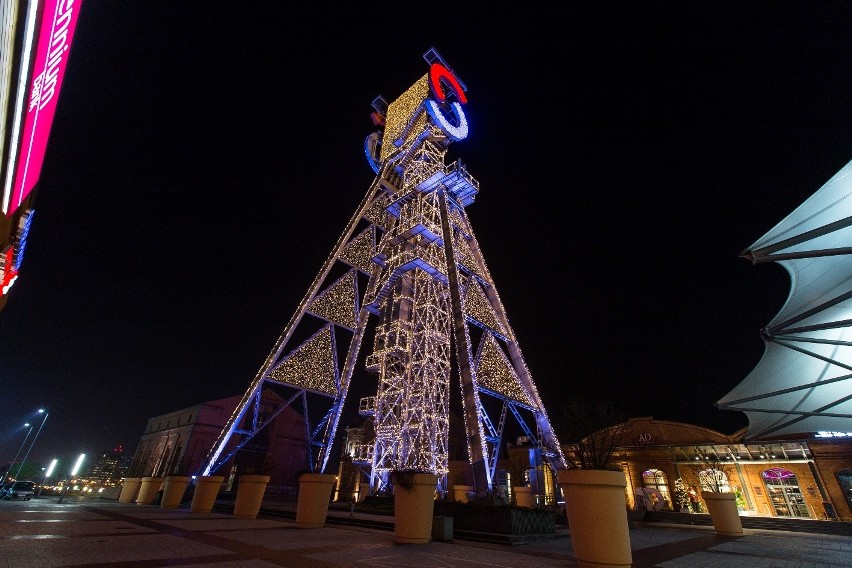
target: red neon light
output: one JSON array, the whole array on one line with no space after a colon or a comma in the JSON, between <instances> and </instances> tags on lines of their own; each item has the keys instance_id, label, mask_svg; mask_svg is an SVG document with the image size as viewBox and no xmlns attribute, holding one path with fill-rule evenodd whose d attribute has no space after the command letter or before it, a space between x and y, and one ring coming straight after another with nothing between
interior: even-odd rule
<instances>
[{"instance_id":1,"label":"red neon light","mask_svg":"<svg viewBox=\"0 0 852 568\"><path fill-rule=\"evenodd\" d=\"M0 295L5 295L19 273L14 268L13 262L14 252L15 252L13 246L9 246L3 251L2 266L3 268L2 279L0 279Z\"/></svg>"},{"instance_id":2,"label":"red neon light","mask_svg":"<svg viewBox=\"0 0 852 568\"><path fill-rule=\"evenodd\" d=\"M452 72L444 66L438 63L432 63L430 67L430 84L432 92L439 102L443 103L447 99L441 81L442 79L447 82L455 94L460 104L466 104L467 100L466 96L459 82Z\"/></svg>"}]
</instances>

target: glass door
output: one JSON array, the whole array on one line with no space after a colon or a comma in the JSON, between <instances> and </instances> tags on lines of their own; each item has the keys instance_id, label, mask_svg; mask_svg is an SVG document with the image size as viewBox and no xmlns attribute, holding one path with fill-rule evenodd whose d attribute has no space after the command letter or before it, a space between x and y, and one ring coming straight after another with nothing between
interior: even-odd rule
<instances>
[{"instance_id":1,"label":"glass door","mask_svg":"<svg viewBox=\"0 0 852 568\"><path fill-rule=\"evenodd\" d=\"M762 472L761 474L767 489L767 493L773 506L776 516L783 517L810 517L806 505L804 497L800 489L795 475L791 471L780 468L772 468Z\"/></svg>"}]
</instances>

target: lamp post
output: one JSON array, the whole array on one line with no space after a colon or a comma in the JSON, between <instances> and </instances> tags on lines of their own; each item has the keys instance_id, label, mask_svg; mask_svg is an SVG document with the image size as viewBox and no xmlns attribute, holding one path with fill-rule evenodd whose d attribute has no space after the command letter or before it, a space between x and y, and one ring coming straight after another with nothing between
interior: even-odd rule
<instances>
[{"instance_id":1,"label":"lamp post","mask_svg":"<svg viewBox=\"0 0 852 568\"><path fill-rule=\"evenodd\" d=\"M80 454L77 459L74 466L71 471L68 481L64 487L59 499L57 503L62 503L70 485L71 481L77 474L82 464L86 454Z\"/></svg>"},{"instance_id":2,"label":"lamp post","mask_svg":"<svg viewBox=\"0 0 852 568\"><path fill-rule=\"evenodd\" d=\"M44 417L37 431L35 436L34 436L26 453L19 466L15 477L17 478L20 473L22 467L34 445L34 444L40 433L44 425L49 414L49 412L44 409L39 409L37 413L43 413Z\"/></svg>"},{"instance_id":3,"label":"lamp post","mask_svg":"<svg viewBox=\"0 0 852 568\"><path fill-rule=\"evenodd\" d=\"M43 486L45 485L46 481L52 474L58 462L58 461L55 457L51 462L46 472L42 483L39 488L38 494L36 495L40 496L42 492Z\"/></svg>"},{"instance_id":4,"label":"lamp post","mask_svg":"<svg viewBox=\"0 0 852 568\"><path fill-rule=\"evenodd\" d=\"M0 482L5 481L8 477L8 475L11 471L17 458L24 446L34 426L29 423L25 423L23 427L30 427L22 443L9 466L9 469L0 478Z\"/></svg>"}]
</instances>

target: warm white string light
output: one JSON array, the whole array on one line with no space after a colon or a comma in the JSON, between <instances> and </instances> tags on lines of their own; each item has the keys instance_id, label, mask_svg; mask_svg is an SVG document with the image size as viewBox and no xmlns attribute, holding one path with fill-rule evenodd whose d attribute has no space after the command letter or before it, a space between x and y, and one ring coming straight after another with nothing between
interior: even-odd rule
<instances>
[{"instance_id":1,"label":"warm white string light","mask_svg":"<svg viewBox=\"0 0 852 568\"><path fill-rule=\"evenodd\" d=\"M346 273L328 288L316 297L306 309L310 313L353 331L357 324L356 301L357 296L355 270Z\"/></svg>"},{"instance_id":2,"label":"warm white string light","mask_svg":"<svg viewBox=\"0 0 852 568\"><path fill-rule=\"evenodd\" d=\"M333 395L337 394L338 388L336 359L331 326L326 326L295 350L285 359L269 374L269 378L310 390Z\"/></svg>"}]
</instances>

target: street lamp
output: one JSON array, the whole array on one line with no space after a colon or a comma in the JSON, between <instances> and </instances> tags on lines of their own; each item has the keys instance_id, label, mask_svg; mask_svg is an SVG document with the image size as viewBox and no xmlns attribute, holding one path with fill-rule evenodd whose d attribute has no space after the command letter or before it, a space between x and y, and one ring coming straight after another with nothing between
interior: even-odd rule
<instances>
[{"instance_id":1,"label":"street lamp","mask_svg":"<svg viewBox=\"0 0 852 568\"><path fill-rule=\"evenodd\" d=\"M71 477L72 477L76 476L80 469L82 465L85 456L84 452L83 454L80 454L74 466L71 471Z\"/></svg>"},{"instance_id":2,"label":"street lamp","mask_svg":"<svg viewBox=\"0 0 852 568\"><path fill-rule=\"evenodd\" d=\"M40 433L44 425L49 414L50 413L43 409L39 409L37 413L43 413L44 417L36 433L32 440L28 449L17 470L16 479L20 473L22 467L34 445L34 444Z\"/></svg>"},{"instance_id":3,"label":"street lamp","mask_svg":"<svg viewBox=\"0 0 852 568\"><path fill-rule=\"evenodd\" d=\"M9 466L9 469L0 477L0 481L4 481L8 478L8 474L10 473L12 468L13 468L18 456L26 443L29 436L32 431L33 427L30 423L26 423L22 426L26 427L30 427L21 445L12 461Z\"/></svg>"},{"instance_id":4,"label":"street lamp","mask_svg":"<svg viewBox=\"0 0 852 568\"><path fill-rule=\"evenodd\" d=\"M76 461L74 466L71 471L68 481L65 485L58 501L58 503L62 503L74 476L76 476L82 465L83 461L85 457L85 453L79 455Z\"/></svg>"},{"instance_id":5,"label":"street lamp","mask_svg":"<svg viewBox=\"0 0 852 568\"><path fill-rule=\"evenodd\" d=\"M58 461L55 457L51 462L45 474L44 479L40 487L37 495L40 496L42 492L43 486L45 485L46 481L52 474L58 462Z\"/></svg>"}]
</instances>

